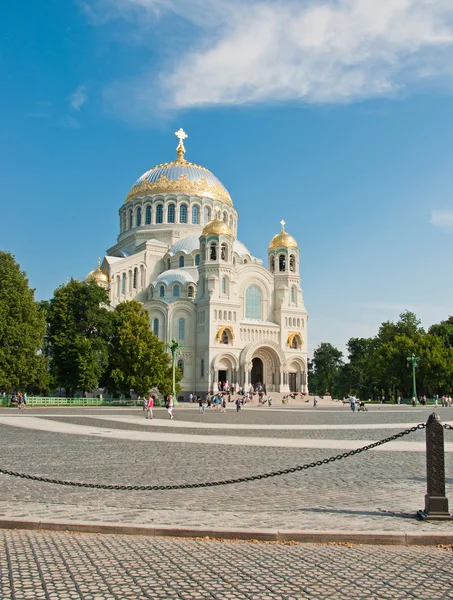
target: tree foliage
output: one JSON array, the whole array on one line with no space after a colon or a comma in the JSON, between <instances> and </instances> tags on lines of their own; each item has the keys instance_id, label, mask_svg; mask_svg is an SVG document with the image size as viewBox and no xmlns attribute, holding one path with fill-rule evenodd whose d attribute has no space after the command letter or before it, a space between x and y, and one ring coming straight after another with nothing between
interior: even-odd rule
<instances>
[{"instance_id":1,"label":"tree foliage","mask_svg":"<svg viewBox=\"0 0 453 600\"><path fill-rule=\"evenodd\" d=\"M405 310L397 322L383 322L375 338L351 338L347 344L348 361L331 371L334 375L331 387L335 395L343 397L353 393L361 398L378 398L383 396L389 399L399 396L412 397L412 370L408 364L407 357L414 353L419 359L416 372L418 393L428 395L441 394L453 391L453 317L430 327L428 335L423 328L420 321L414 313ZM326 344L322 344L314 353L313 374L318 391L322 394L316 365L317 356Z\"/></svg>"},{"instance_id":2,"label":"tree foliage","mask_svg":"<svg viewBox=\"0 0 453 600\"><path fill-rule=\"evenodd\" d=\"M342 364L342 352L335 348L332 344L323 342L315 349L313 357L312 372L310 387L311 390L321 394L328 392L332 394L333 386L338 376Z\"/></svg>"},{"instance_id":3,"label":"tree foliage","mask_svg":"<svg viewBox=\"0 0 453 600\"><path fill-rule=\"evenodd\" d=\"M39 305L34 299L34 290L29 288L28 279L11 254L0 251L0 389L24 389L44 376L45 363L40 355L45 328L45 320L44 315Z\"/></svg>"},{"instance_id":4,"label":"tree foliage","mask_svg":"<svg viewBox=\"0 0 453 600\"><path fill-rule=\"evenodd\" d=\"M72 280L68 283L58 288L47 305L47 350L50 361L50 370L58 387L65 387L68 397L76 391L90 391L98 387L108 363L108 345L112 330L112 314L108 309L108 291L91 282L89 283Z\"/></svg>"},{"instance_id":5,"label":"tree foliage","mask_svg":"<svg viewBox=\"0 0 453 600\"><path fill-rule=\"evenodd\" d=\"M172 392L172 379L171 360L163 342L158 339L151 330L149 313L138 301L130 301L119 304L115 309L113 315L113 334L111 342L109 363L106 378L107 387L111 390L117 390L127 396L132 390L143 397L150 389L157 388L166 395ZM178 369L177 374L177 382L181 375Z\"/></svg>"}]
</instances>

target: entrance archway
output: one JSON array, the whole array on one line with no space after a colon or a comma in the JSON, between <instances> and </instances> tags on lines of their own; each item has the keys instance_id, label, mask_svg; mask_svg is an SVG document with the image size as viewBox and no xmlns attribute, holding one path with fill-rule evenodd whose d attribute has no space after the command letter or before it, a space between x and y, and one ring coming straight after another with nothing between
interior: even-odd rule
<instances>
[{"instance_id":1,"label":"entrance archway","mask_svg":"<svg viewBox=\"0 0 453 600\"><path fill-rule=\"evenodd\" d=\"M253 386L259 383L264 384L264 367L263 362L260 357L256 357L252 359L251 383Z\"/></svg>"}]
</instances>

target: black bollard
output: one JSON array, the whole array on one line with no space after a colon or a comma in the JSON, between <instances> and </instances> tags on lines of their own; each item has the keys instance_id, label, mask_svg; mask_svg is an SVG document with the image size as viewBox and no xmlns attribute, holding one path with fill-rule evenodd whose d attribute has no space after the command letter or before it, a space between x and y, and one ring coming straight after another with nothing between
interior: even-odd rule
<instances>
[{"instance_id":1,"label":"black bollard","mask_svg":"<svg viewBox=\"0 0 453 600\"><path fill-rule=\"evenodd\" d=\"M417 514L425 520L448 520L453 519L449 512L445 488L445 467L444 444L444 429L437 414L433 412L429 417L426 426L426 448L427 470L427 493L425 496L425 509Z\"/></svg>"}]
</instances>

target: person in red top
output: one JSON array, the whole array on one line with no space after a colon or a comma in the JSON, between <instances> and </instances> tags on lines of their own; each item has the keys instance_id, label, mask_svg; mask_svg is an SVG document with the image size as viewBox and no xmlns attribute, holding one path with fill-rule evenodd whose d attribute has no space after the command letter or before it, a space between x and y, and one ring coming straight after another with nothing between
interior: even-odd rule
<instances>
[{"instance_id":1,"label":"person in red top","mask_svg":"<svg viewBox=\"0 0 453 600\"><path fill-rule=\"evenodd\" d=\"M152 395L151 394L148 396L147 407L147 419L153 419L153 415L154 399Z\"/></svg>"}]
</instances>

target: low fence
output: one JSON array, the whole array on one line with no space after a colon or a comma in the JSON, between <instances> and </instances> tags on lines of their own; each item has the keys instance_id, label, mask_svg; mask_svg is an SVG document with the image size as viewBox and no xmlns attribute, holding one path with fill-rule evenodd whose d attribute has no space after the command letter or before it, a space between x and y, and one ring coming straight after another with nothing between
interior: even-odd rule
<instances>
[{"instance_id":1,"label":"low fence","mask_svg":"<svg viewBox=\"0 0 453 600\"><path fill-rule=\"evenodd\" d=\"M143 403L143 399L130 399L108 398L83 398L53 397L27 396L26 406L141 406ZM0 406L15 406L18 404L12 401L12 396L1 397Z\"/></svg>"}]
</instances>

